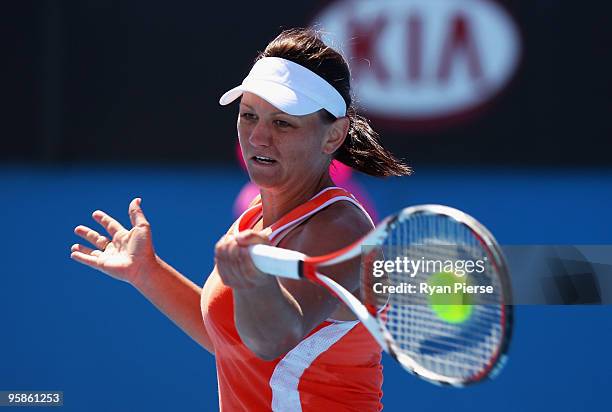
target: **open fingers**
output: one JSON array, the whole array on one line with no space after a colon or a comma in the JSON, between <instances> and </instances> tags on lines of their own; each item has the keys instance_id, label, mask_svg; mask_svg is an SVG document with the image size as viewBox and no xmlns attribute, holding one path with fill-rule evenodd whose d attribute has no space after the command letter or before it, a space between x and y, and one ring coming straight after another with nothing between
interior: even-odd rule
<instances>
[{"instance_id":1,"label":"open fingers","mask_svg":"<svg viewBox=\"0 0 612 412\"><path fill-rule=\"evenodd\" d=\"M109 215L102 211L96 210L92 215L93 219L101 225L102 225L112 238L119 232L126 230L121 224Z\"/></svg>"},{"instance_id":2,"label":"open fingers","mask_svg":"<svg viewBox=\"0 0 612 412\"><path fill-rule=\"evenodd\" d=\"M98 269L98 260L96 256L95 256L78 251L73 251L70 257L76 261L84 264L96 269Z\"/></svg>"},{"instance_id":3,"label":"open fingers","mask_svg":"<svg viewBox=\"0 0 612 412\"><path fill-rule=\"evenodd\" d=\"M149 223L146 218L142 210L141 206L142 198L134 198L130 203L128 211L131 223L134 227L139 226L149 226Z\"/></svg>"},{"instance_id":4,"label":"open fingers","mask_svg":"<svg viewBox=\"0 0 612 412\"><path fill-rule=\"evenodd\" d=\"M88 241L99 249L103 251L110 242L110 240L106 237L101 235L96 231L88 227L80 225L75 228L74 233Z\"/></svg>"},{"instance_id":5,"label":"open fingers","mask_svg":"<svg viewBox=\"0 0 612 412\"><path fill-rule=\"evenodd\" d=\"M97 257L101 255L103 253L99 250L95 250L83 245L78 244L74 244L71 248L71 252L80 252L84 254L91 255Z\"/></svg>"}]
</instances>

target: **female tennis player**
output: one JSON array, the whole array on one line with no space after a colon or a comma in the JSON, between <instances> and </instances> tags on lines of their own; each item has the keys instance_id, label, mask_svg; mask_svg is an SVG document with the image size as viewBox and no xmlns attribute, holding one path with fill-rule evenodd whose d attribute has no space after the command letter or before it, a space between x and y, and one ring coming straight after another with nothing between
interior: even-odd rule
<instances>
[{"instance_id":1,"label":"female tennis player","mask_svg":"<svg viewBox=\"0 0 612 412\"><path fill-rule=\"evenodd\" d=\"M382 146L366 119L356 114L351 95L349 67L341 55L323 43L318 33L309 29L295 29L280 33L259 56L243 82L223 95L219 103L226 105L239 99L238 136L250 178L260 189L260 195L215 246L215 266L202 289L155 255L150 226L141 208L141 199L135 199L129 204L130 231L102 211L95 211L92 216L108 233L108 237L84 226L78 226L74 232L94 245L94 249L78 244L72 247L72 258L114 277L130 283L196 341L216 357L221 411L331 411L381 411L382 382L381 349L352 313L323 288L310 282L278 278L264 274L255 268L248 251L249 244L270 244L316 256L337 250L360 238L373 228L373 223L363 208L351 194L335 186L329 174L330 162L335 159L359 171L376 176L407 175L411 170ZM359 270L352 264L347 264L328 274L349 291L359 292Z\"/></svg>"}]
</instances>

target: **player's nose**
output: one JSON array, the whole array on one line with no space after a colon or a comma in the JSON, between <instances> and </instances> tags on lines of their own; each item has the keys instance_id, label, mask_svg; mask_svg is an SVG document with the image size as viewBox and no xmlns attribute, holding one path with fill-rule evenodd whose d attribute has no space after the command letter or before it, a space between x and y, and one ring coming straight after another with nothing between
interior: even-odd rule
<instances>
[{"instance_id":1,"label":"player's nose","mask_svg":"<svg viewBox=\"0 0 612 412\"><path fill-rule=\"evenodd\" d=\"M263 121L259 121L251 131L249 138L249 142L254 146L262 146L266 147L271 145L272 140L272 136L270 128Z\"/></svg>"}]
</instances>

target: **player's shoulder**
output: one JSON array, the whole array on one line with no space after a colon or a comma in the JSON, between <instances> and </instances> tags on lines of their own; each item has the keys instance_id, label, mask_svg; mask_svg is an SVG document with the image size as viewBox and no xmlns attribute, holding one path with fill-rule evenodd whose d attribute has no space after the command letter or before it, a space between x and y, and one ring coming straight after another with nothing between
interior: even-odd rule
<instances>
[{"instance_id":1,"label":"player's shoulder","mask_svg":"<svg viewBox=\"0 0 612 412\"><path fill-rule=\"evenodd\" d=\"M305 231L315 234L320 234L328 232L335 232L350 233L354 232L364 234L370 231L373 227L370 220L360 208L353 204L347 201L338 201L328 206L316 214L309 220L305 226Z\"/></svg>"},{"instance_id":2,"label":"player's shoulder","mask_svg":"<svg viewBox=\"0 0 612 412\"><path fill-rule=\"evenodd\" d=\"M292 238L294 250L299 250L308 255L314 256L332 252L353 242L359 239L368 233L373 227L370 220L359 207L349 202L343 201L339 201L328 206L324 209L318 212L301 225Z\"/></svg>"}]
</instances>

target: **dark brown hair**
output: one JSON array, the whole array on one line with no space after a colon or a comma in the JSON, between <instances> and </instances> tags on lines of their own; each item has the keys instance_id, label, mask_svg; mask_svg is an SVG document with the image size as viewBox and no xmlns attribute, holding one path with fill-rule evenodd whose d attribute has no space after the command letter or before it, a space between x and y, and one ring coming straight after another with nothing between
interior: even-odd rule
<instances>
[{"instance_id":1,"label":"dark brown hair","mask_svg":"<svg viewBox=\"0 0 612 412\"><path fill-rule=\"evenodd\" d=\"M313 29L307 29L298 28L284 31L267 45L265 50L259 54L256 60L265 57L277 57L286 59L305 67L323 78L338 91L345 101L347 108L347 116L350 121L348 134L343 144L334 154L333 158L363 173L375 176L396 176L407 175L411 173L411 168L382 146L379 136L372 128L368 120L357 114L351 93L350 76L349 67L342 55L324 43L319 33ZM328 120L333 121L336 117L323 110Z\"/></svg>"}]
</instances>

